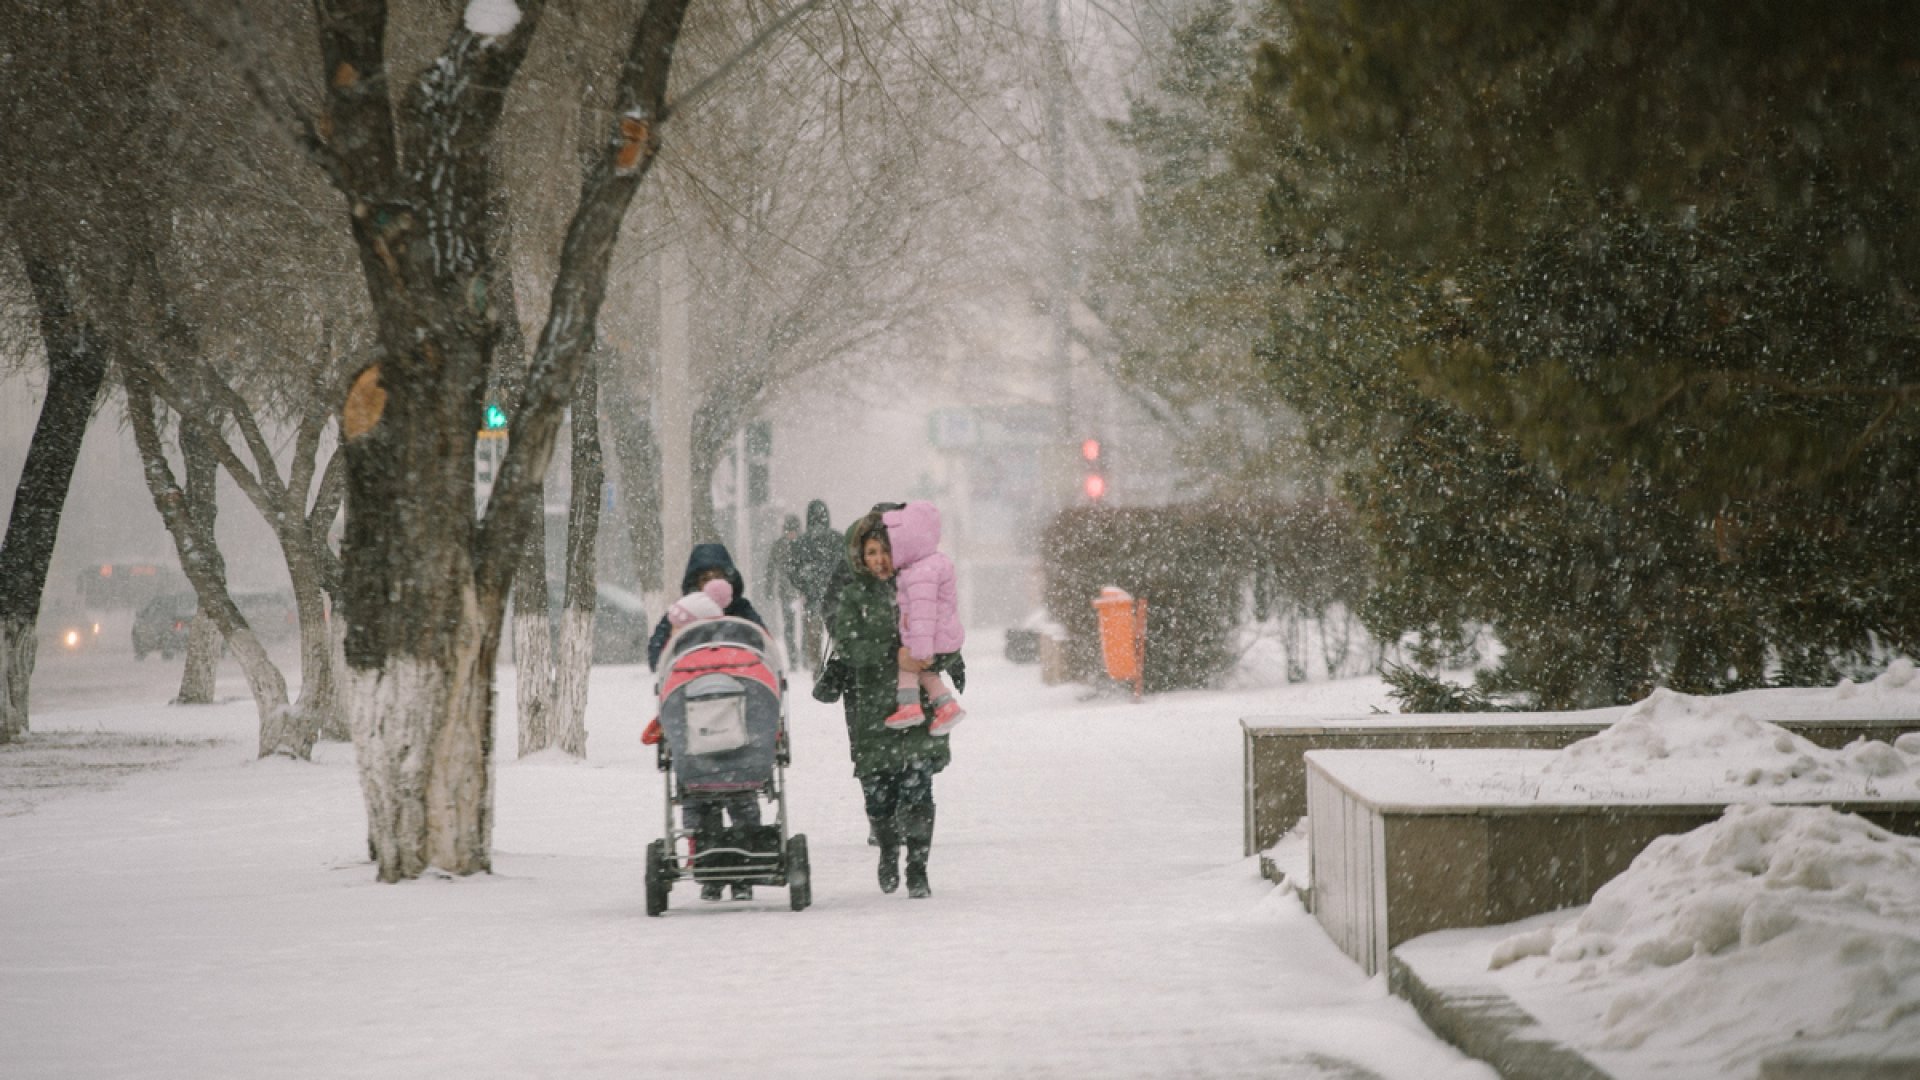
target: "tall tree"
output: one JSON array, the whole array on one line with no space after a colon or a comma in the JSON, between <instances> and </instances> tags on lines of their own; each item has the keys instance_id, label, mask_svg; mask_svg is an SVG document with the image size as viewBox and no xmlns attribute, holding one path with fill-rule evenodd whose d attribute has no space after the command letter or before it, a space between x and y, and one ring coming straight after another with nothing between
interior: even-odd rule
<instances>
[{"instance_id":1,"label":"tall tree","mask_svg":"<svg viewBox=\"0 0 1920 1080\"><path fill-rule=\"evenodd\" d=\"M1091 260L1087 298L1114 341L1114 376L1168 429L1195 484L1221 495L1262 495L1297 482L1303 464L1295 447L1297 422L1255 360L1278 270L1264 238L1247 224L1258 217L1273 180L1261 171L1243 166L1250 134L1247 89L1259 32L1248 5L1230 0L1202 0L1176 15L1172 26L1141 28L1165 46L1153 52L1154 84L1128 94L1127 118L1112 124L1114 137L1135 157L1137 185L1106 217L1108 228Z\"/></svg>"},{"instance_id":2,"label":"tall tree","mask_svg":"<svg viewBox=\"0 0 1920 1080\"><path fill-rule=\"evenodd\" d=\"M511 441L485 514L474 522L472 458L498 333L487 299L493 270L480 216L491 199L489 153L507 95L545 9L543 2L470 8L434 60L409 80L390 70L385 44L386 10L379 2L320 2L317 10L326 108L304 135L309 152L345 198L377 328L381 356L356 376L341 413L347 456L347 531L344 544L347 706L360 758L371 843L383 881L415 877L432 867L458 875L490 867L493 662L534 487L544 474L574 381L589 355L620 220L658 150L670 68L689 0L649 2L637 18L617 84L619 96L562 247L546 324L535 346Z\"/></svg>"},{"instance_id":3,"label":"tall tree","mask_svg":"<svg viewBox=\"0 0 1920 1080\"><path fill-rule=\"evenodd\" d=\"M82 440L106 374L107 358L74 306L66 272L34 251L25 258L26 276L33 293L48 363L46 394L14 497L0 553L0 743L12 741L28 730L31 679L37 650L37 617L66 496Z\"/></svg>"},{"instance_id":4,"label":"tall tree","mask_svg":"<svg viewBox=\"0 0 1920 1080\"><path fill-rule=\"evenodd\" d=\"M1920 428L1909 402L1920 364L1912 298L1920 284L1920 235L1908 205L1920 165L1920 91L1904 5L1866 2L1832 14L1701 0L1660 6L1437 4L1414 16L1382 3L1329 4L1285 3L1290 33L1268 49L1259 86L1278 191L1268 216L1275 248L1313 271L1314 291L1277 300L1272 372L1324 442L1353 457L1352 483L1382 541L1386 577L1372 614L1376 633L1449 641L1478 619L1491 622L1507 651L1493 683L1526 690L1548 705L1627 701L1658 684L1705 691L1850 674L1920 635L1920 561L1901 558L1916 521Z\"/></svg>"},{"instance_id":5,"label":"tall tree","mask_svg":"<svg viewBox=\"0 0 1920 1080\"><path fill-rule=\"evenodd\" d=\"M0 64L10 87L0 102L0 222L3 238L18 250L27 292L20 307L34 312L49 374L47 394L10 512L5 540L0 545L0 742L25 732L40 603L65 498L87 422L115 350L116 316L134 281L115 247L126 224L137 216L142 193L113 160L123 147L140 144L148 116L139 93L152 66L143 33L154 20L144 11L112 17L95 7L27 0L0 18Z\"/></svg>"}]
</instances>

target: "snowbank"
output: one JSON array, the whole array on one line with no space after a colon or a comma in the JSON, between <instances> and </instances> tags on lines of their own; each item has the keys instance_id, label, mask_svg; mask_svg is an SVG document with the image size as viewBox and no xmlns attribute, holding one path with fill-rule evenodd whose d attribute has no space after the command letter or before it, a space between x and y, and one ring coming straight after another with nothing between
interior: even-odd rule
<instances>
[{"instance_id":1,"label":"snowbank","mask_svg":"<svg viewBox=\"0 0 1920 1080\"><path fill-rule=\"evenodd\" d=\"M1910 793L1920 788L1920 734L1827 751L1747 712L1763 698L1699 698L1662 691L1636 706L1609 730L1560 751L1546 771L1627 786L1626 778L1679 773L1723 787L1736 802L1714 825L1657 840L1570 919L1529 928L1499 941L1487 959L1496 981L1523 1006L1620 1075L1753 1076L1761 1059L1790 1045L1870 1059L1920 1056L1920 839L1894 835L1859 818L1822 807L1765 805L1752 797L1803 798L1819 791ZM1842 709L1869 697L1920 706L1920 681L1912 664L1901 660L1871 684L1844 683L1829 696Z\"/></svg>"},{"instance_id":2,"label":"snowbank","mask_svg":"<svg viewBox=\"0 0 1920 1080\"><path fill-rule=\"evenodd\" d=\"M1814 794L1894 794L1920 790L1920 734L1905 735L1893 745L1865 740L1838 750L1825 749L1773 723L1757 719L1739 704L1725 698L1699 697L1659 689L1607 729L1560 751L1543 772L1589 779L1597 775L1685 777L1721 787L1778 789L1780 796ZM1903 670L1888 675L1912 684L1912 666L1902 660ZM1920 693L1914 696L1914 715L1920 715Z\"/></svg>"},{"instance_id":3,"label":"snowbank","mask_svg":"<svg viewBox=\"0 0 1920 1080\"><path fill-rule=\"evenodd\" d=\"M1628 1075L1673 1075L1689 1066L1704 1076L1748 1075L1762 1057L1791 1043L1822 1041L1864 1056L1920 1052L1920 840L1893 835L1854 816L1824 808L1738 805L1712 826L1655 841L1626 872L1602 888L1576 919L1505 939L1489 960L1509 994L1538 1013L1567 1015L1603 1064L1611 1051L1630 1051Z\"/></svg>"}]
</instances>

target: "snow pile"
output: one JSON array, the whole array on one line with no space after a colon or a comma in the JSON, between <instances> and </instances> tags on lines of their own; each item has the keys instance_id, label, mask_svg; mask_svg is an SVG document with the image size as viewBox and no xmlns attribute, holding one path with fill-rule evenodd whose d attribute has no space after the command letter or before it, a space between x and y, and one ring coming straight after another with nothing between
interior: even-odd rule
<instances>
[{"instance_id":1,"label":"snow pile","mask_svg":"<svg viewBox=\"0 0 1920 1080\"><path fill-rule=\"evenodd\" d=\"M471 33L481 36L504 36L512 33L520 21L522 14L515 0L470 0L464 15L465 26Z\"/></svg>"},{"instance_id":2,"label":"snow pile","mask_svg":"<svg viewBox=\"0 0 1920 1080\"><path fill-rule=\"evenodd\" d=\"M1920 699L1920 668L1911 660L1901 658L1893 661L1881 675L1866 684L1858 684L1845 679L1831 692L1836 700L1851 703L1861 703L1884 699L1906 702Z\"/></svg>"},{"instance_id":3,"label":"snow pile","mask_svg":"<svg viewBox=\"0 0 1920 1080\"><path fill-rule=\"evenodd\" d=\"M1920 787L1920 733L1903 736L1893 744L1863 740L1838 750L1825 749L1775 724L1760 720L1727 698L1699 697L1658 689L1604 731L1566 747L1542 771L1563 776L1591 778L1597 775L1659 776L1687 780L1708 787L1730 787L1733 798L1749 798L1754 788L1771 797L1910 794ZM1902 661L1869 688L1893 678L1902 687L1914 681L1911 662Z\"/></svg>"},{"instance_id":4,"label":"snow pile","mask_svg":"<svg viewBox=\"0 0 1920 1080\"><path fill-rule=\"evenodd\" d=\"M1507 938L1494 949L1490 964L1502 984L1525 1006L1544 996L1548 1012L1577 1013L1586 1050L1624 1053L1638 1075L1668 1075L1689 1065L1704 1075L1727 1075L1792 1042L1820 1040L1838 1051L1871 1056L1920 1051L1920 839L1896 836L1857 817L1822 807L1731 806L1720 821L1689 833L1659 838L1620 876L1603 887L1578 919Z\"/></svg>"}]
</instances>

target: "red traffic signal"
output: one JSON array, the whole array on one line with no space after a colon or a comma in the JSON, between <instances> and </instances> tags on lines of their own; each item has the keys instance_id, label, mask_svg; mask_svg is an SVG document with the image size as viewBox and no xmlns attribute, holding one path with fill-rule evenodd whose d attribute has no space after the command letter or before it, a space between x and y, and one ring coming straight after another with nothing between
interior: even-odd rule
<instances>
[{"instance_id":1,"label":"red traffic signal","mask_svg":"<svg viewBox=\"0 0 1920 1080\"><path fill-rule=\"evenodd\" d=\"M1097 473L1090 473L1084 478L1083 489L1087 497L1093 501L1099 501L1105 495L1107 486L1104 477Z\"/></svg>"},{"instance_id":2,"label":"red traffic signal","mask_svg":"<svg viewBox=\"0 0 1920 1080\"><path fill-rule=\"evenodd\" d=\"M1101 445L1098 439L1089 438L1084 440L1081 445L1081 452L1084 459L1089 462L1097 462L1101 452Z\"/></svg>"}]
</instances>

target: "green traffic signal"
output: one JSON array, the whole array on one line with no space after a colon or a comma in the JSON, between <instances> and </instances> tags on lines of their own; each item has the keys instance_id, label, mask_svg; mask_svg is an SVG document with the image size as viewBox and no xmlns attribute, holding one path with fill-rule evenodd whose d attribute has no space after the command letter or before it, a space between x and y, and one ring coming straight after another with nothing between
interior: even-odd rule
<instances>
[{"instance_id":1,"label":"green traffic signal","mask_svg":"<svg viewBox=\"0 0 1920 1080\"><path fill-rule=\"evenodd\" d=\"M484 428L488 430L500 430L507 428L508 418L507 412L501 404L489 402L485 407L483 416Z\"/></svg>"}]
</instances>

